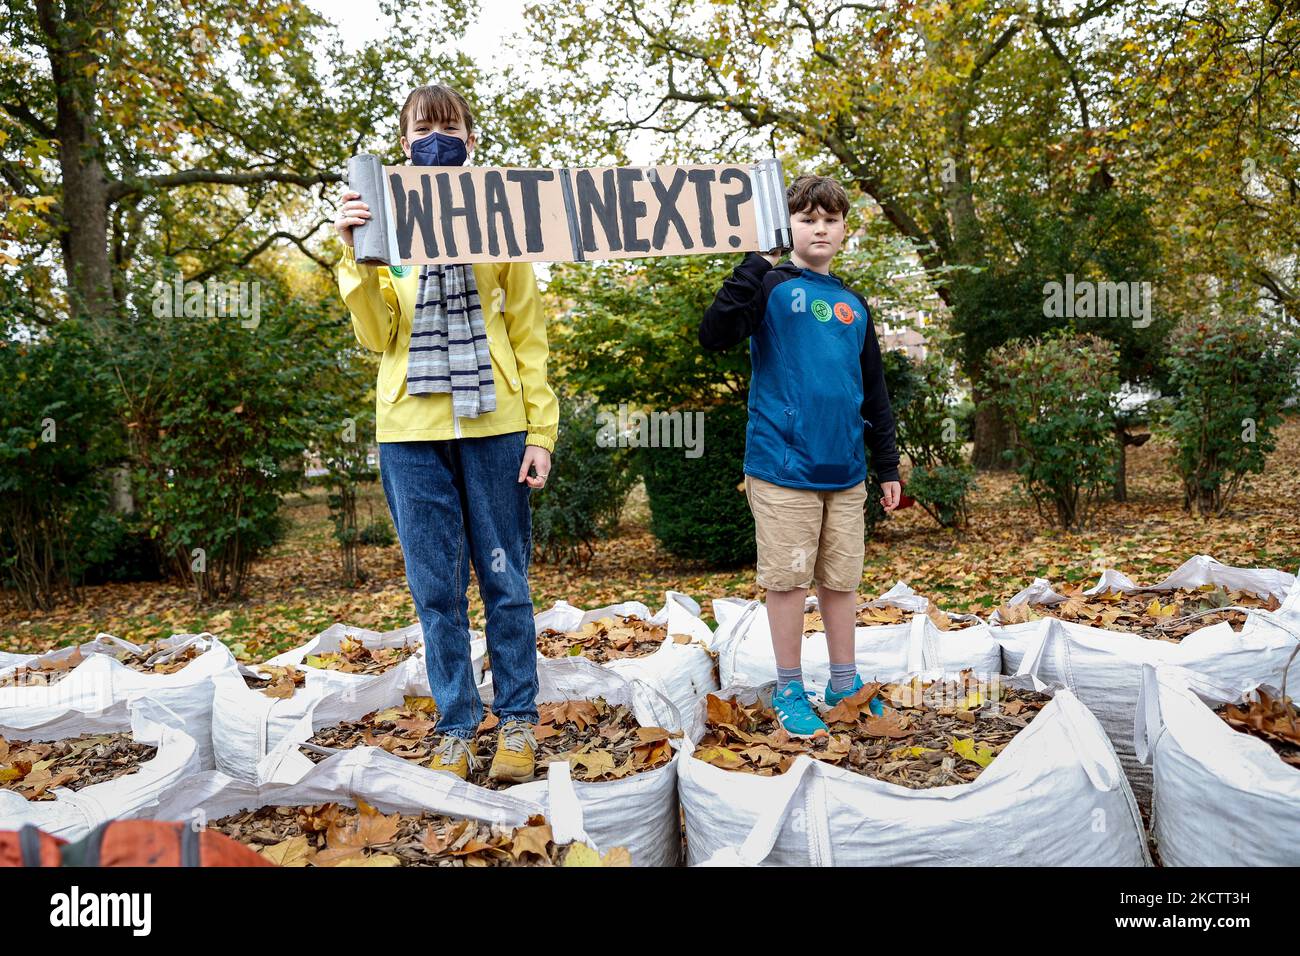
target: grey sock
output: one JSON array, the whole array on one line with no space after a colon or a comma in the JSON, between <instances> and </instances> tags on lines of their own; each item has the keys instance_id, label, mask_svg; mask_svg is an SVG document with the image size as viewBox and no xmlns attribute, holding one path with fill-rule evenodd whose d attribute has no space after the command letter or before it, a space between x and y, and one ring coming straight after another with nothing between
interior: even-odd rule
<instances>
[{"instance_id":1,"label":"grey sock","mask_svg":"<svg viewBox=\"0 0 1300 956\"><path fill-rule=\"evenodd\" d=\"M776 693L779 694L783 692L787 684L797 681L802 683L801 665L793 668L782 668L778 665L777 670L777 680Z\"/></svg>"},{"instance_id":2,"label":"grey sock","mask_svg":"<svg viewBox=\"0 0 1300 956\"><path fill-rule=\"evenodd\" d=\"M831 689L838 694L848 690L853 685L856 674L856 663L850 663L840 664L830 663L830 675Z\"/></svg>"}]
</instances>

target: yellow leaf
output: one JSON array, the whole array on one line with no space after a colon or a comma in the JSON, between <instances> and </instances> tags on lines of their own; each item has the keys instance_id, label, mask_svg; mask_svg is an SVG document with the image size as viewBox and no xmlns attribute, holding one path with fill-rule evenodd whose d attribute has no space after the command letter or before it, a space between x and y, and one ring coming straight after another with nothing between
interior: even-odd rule
<instances>
[{"instance_id":1,"label":"yellow leaf","mask_svg":"<svg viewBox=\"0 0 1300 956\"><path fill-rule=\"evenodd\" d=\"M743 766L745 760L734 752L725 748L712 746L698 749L693 754L696 758L723 769L732 770Z\"/></svg>"},{"instance_id":2,"label":"yellow leaf","mask_svg":"<svg viewBox=\"0 0 1300 956\"><path fill-rule=\"evenodd\" d=\"M953 750L958 756L976 763L983 768L987 767L996 756L996 752L986 745L977 746L972 738L953 738L951 745Z\"/></svg>"},{"instance_id":3,"label":"yellow leaf","mask_svg":"<svg viewBox=\"0 0 1300 956\"><path fill-rule=\"evenodd\" d=\"M291 867L306 867L316 852L311 848L305 835L299 835L269 847L264 847L259 851L262 856L278 866Z\"/></svg>"},{"instance_id":4,"label":"yellow leaf","mask_svg":"<svg viewBox=\"0 0 1300 956\"><path fill-rule=\"evenodd\" d=\"M417 712L432 713L436 713L437 709L436 703L432 697L424 696L404 696L404 707L409 710Z\"/></svg>"}]
</instances>

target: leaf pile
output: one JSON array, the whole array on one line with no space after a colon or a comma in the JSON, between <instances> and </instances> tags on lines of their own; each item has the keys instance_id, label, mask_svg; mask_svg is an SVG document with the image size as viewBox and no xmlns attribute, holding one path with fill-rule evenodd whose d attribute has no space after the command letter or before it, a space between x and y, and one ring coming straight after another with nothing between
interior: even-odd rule
<instances>
[{"instance_id":1,"label":"leaf pile","mask_svg":"<svg viewBox=\"0 0 1300 956\"><path fill-rule=\"evenodd\" d=\"M770 706L742 704L737 698L724 699L708 695L706 731L693 756L720 768L768 776L784 773L800 753L878 779L917 790L972 781L1051 698L1039 693L980 683L967 671L958 680L865 685L861 691L820 715L830 728L830 736L807 740L791 738L780 726ZM885 706L881 716L872 715L868 704L878 694Z\"/></svg>"},{"instance_id":2,"label":"leaf pile","mask_svg":"<svg viewBox=\"0 0 1300 956\"><path fill-rule=\"evenodd\" d=\"M1244 711L1237 705L1225 705L1217 709L1216 713L1235 730L1260 738L1269 744L1283 761L1293 767L1300 769L1300 722L1293 704L1289 698L1284 702L1273 698L1262 690L1257 690L1258 700L1249 702Z\"/></svg>"},{"instance_id":3,"label":"leaf pile","mask_svg":"<svg viewBox=\"0 0 1300 956\"><path fill-rule=\"evenodd\" d=\"M361 746L376 746L405 759L427 762L436 743L434 731L437 725L437 707L432 697L406 696L401 706L395 706L372 712L355 721L346 721L320 728L308 741L319 746L340 749L350 749ZM304 751L309 758L318 763L326 759L326 755Z\"/></svg>"},{"instance_id":4,"label":"leaf pile","mask_svg":"<svg viewBox=\"0 0 1300 956\"><path fill-rule=\"evenodd\" d=\"M1180 588L1167 591L1127 593L1112 590L1089 596L1079 588L1061 592L1066 601L1050 605L1001 605L997 610L1003 624L1022 623L1045 615L1094 627L1137 634L1143 637L1178 643L1190 633L1223 620L1228 620L1234 631L1240 631L1246 615L1239 611L1207 613L1185 620L1186 616L1234 605L1275 611L1281 604L1273 595L1262 598L1248 591L1234 590L1207 584L1195 589Z\"/></svg>"},{"instance_id":5,"label":"leaf pile","mask_svg":"<svg viewBox=\"0 0 1300 956\"><path fill-rule=\"evenodd\" d=\"M855 620L857 626L870 626L893 625L909 622L916 612L893 606L872 606L868 605L858 609ZM970 619L954 620L940 610L931 602L927 608L926 614L939 630L959 630L973 625L977 621ZM815 633L823 633L825 629L823 619L818 609L809 609L804 613L804 636L807 637Z\"/></svg>"},{"instance_id":6,"label":"leaf pile","mask_svg":"<svg viewBox=\"0 0 1300 956\"><path fill-rule=\"evenodd\" d=\"M250 847L278 866L352 867L432 866L451 867L588 865L630 866L630 857L624 848L611 849L602 859L584 845L572 844L566 851L553 842L551 827L542 816L531 817L523 827L507 828L469 819L456 819L432 813L386 815L359 799L355 808L333 803L299 806L270 806L231 814L209 824L208 829L220 832Z\"/></svg>"},{"instance_id":7,"label":"leaf pile","mask_svg":"<svg viewBox=\"0 0 1300 956\"><path fill-rule=\"evenodd\" d=\"M533 731L536 739L536 779L545 778L549 760L569 760L574 779L591 782L618 779L657 768L671 761L673 753L669 740L678 735L657 727L642 727L626 705L611 705L600 697L588 700L571 700L539 705L539 720ZM393 707L317 730L308 742L325 748L348 749L365 745L381 747L394 755L426 764L436 744L436 709L431 698L406 697L403 707ZM497 739L497 717L490 713L478 729L477 744L480 765L471 772L470 782L493 790L509 786L487 778ZM328 756L306 750L302 751L316 763Z\"/></svg>"},{"instance_id":8,"label":"leaf pile","mask_svg":"<svg viewBox=\"0 0 1300 956\"><path fill-rule=\"evenodd\" d=\"M560 658L568 656L582 656L597 663L605 663L613 660L644 657L656 651L668 638L666 625L653 624L633 615L603 617L590 621L575 631L562 631L550 628L545 629L536 637L539 653L548 658ZM690 643L690 636L678 634L671 637L675 643Z\"/></svg>"},{"instance_id":9,"label":"leaf pile","mask_svg":"<svg viewBox=\"0 0 1300 956\"><path fill-rule=\"evenodd\" d=\"M30 801L55 800L52 788L62 786L74 791L93 784L104 782L135 772L141 763L152 758L158 749L154 746L135 742L128 732L95 735L89 734L53 741L10 741L0 735L0 788L15 791Z\"/></svg>"},{"instance_id":10,"label":"leaf pile","mask_svg":"<svg viewBox=\"0 0 1300 956\"><path fill-rule=\"evenodd\" d=\"M91 655L83 655L79 647L61 659L35 662L31 665L18 667L12 672L0 678L0 686L49 686L59 683L70 672ZM138 672L154 674L169 674L180 670L204 652L198 645L190 645L169 659L150 665L144 663L147 658L156 652L165 649L153 644L147 644L138 652L121 649L112 652L96 651L91 653L113 657L127 667Z\"/></svg>"},{"instance_id":11,"label":"leaf pile","mask_svg":"<svg viewBox=\"0 0 1300 956\"><path fill-rule=\"evenodd\" d=\"M386 648L369 648L357 639L345 637L340 641L338 651L305 656L303 666L352 674L373 675L380 674L399 664L414 654L423 651L421 642Z\"/></svg>"},{"instance_id":12,"label":"leaf pile","mask_svg":"<svg viewBox=\"0 0 1300 956\"><path fill-rule=\"evenodd\" d=\"M270 675L265 678L255 678L245 675L245 682L250 689L260 689L267 696L280 699L291 698L298 687L303 686L307 675L305 671L292 665L283 666L271 665L260 665L260 669Z\"/></svg>"}]
</instances>

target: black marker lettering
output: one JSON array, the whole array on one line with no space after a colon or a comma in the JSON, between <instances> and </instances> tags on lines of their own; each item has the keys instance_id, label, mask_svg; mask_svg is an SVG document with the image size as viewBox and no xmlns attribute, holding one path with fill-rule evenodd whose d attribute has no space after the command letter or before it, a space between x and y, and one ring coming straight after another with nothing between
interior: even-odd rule
<instances>
[{"instance_id":1,"label":"black marker lettering","mask_svg":"<svg viewBox=\"0 0 1300 956\"><path fill-rule=\"evenodd\" d=\"M420 229L425 255L429 257L437 257L439 253L433 225L433 207L431 179L427 173L420 176L420 183L423 195L423 203L415 190L406 190L401 174L391 173L390 184L394 200L395 212L395 229L398 239L400 256L404 259L411 258L413 234L417 224Z\"/></svg>"},{"instance_id":2,"label":"black marker lettering","mask_svg":"<svg viewBox=\"0 0 1300 956\"><path fill-rule=\"evenodd\" d=\"M694 169L687 173L688 180L694 184L699 211L700 241L703 246L710 247L715 244L714 219L712 201L711 186L715 179L715 171L711 169Z\"/></svg>"},{"instance_id":3,"label":"black marker lettering","mask_svg":"<svg viewBox=\"0 0 1300 956\"><path fill-rule=\"evenodd\" d=\"M682 187L686 181L686 172L678 168L674 173L671 185L665 187L657 175L650 180L660 206L651 241L655 249L662 249L670 222L675 226L685 249L693 249L694 243L687 229L686 223L677 209L676 204Z\"/></svg>"},{"instance_id":4,"label":"black marker lettering","mask_svg":"<svg viewBox=\"0 0 1300 956\"><path fill-rule=\"evenodd\" d=\"M485 173L484 181L485 193L485 216L488 234L488 253L494 257L500 255L500 247L497 230L497 222L500 218L505 239L508 257L519 257L520 251L515 233L512 214L507 197L504 182L499 171L491 170Z\"/></svg>"},{"instance_id":5,"label":"black marker lettering","mask_svg":"<svg viewBox=\"0 0 1300 956\"><path fill-rule=\"evenodd\" d=\"M641 180L643 176L641 169L633 167L617 167L616 174L619 191L619 207L622 224L624 250L630 252L645 252L650 250L649 240L637 237L637 220L645 216L647 210L646 203L635 200L633 191L635 182Z\"/></svg>"},{"instance_id":6,"label":"black marker lettering","mask_svg":"<svg viewBox=\"0 0 1300 956\"><path fill-rule=\"evenodd\" d=\"M597 248L593 225L593 211L598 217L610 251L621 251L622 245L618 230L618 216L616 202L614 171L607 168L602 175L602 195L597 193L593 173L589 170L577 170L575 178L582 247L585 252L596 252Z\"/></svg>"},{"instance_id":7,"label":"black marker lettering","mask_svg":"<svg viewBox=\"0 0 1300 956\"><path fill-rule=\"evenodd\" d=\"M519 183L522 192L525 227L525 245L528 253L543 252L544 246L541 229L541 217L538 185L542 182L549 182L555 179L555 172L551 170L525 170L511 169L506 172L506 180Z\"/></svg>"}]
</instances>

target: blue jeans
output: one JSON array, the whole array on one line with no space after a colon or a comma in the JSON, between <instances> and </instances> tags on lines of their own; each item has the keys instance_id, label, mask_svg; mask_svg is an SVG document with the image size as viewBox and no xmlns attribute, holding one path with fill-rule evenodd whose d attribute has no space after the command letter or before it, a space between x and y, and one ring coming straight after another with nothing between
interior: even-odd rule
<instances>
[{"instance_id":1,"label":"blue jeans","mask_svg":"<svg viewBox=\"0 0 1300 956\"><path fill-rule=\"evenodd\" d=\"M430 441L386 442L378 445L381 479L404 556L408 583L422 627L428 680L439 711L439 733L472 738L482 718L483 705L474 682L469 647L468 599L469 563L473 563L486 613L486 636L495 692L493 711L502 722L513 719L536 723L537 668L533 609L527 575L531 551L530 487L517 479L526 444L525 431L492 436Z\"/></svg>"}]
</instances>

